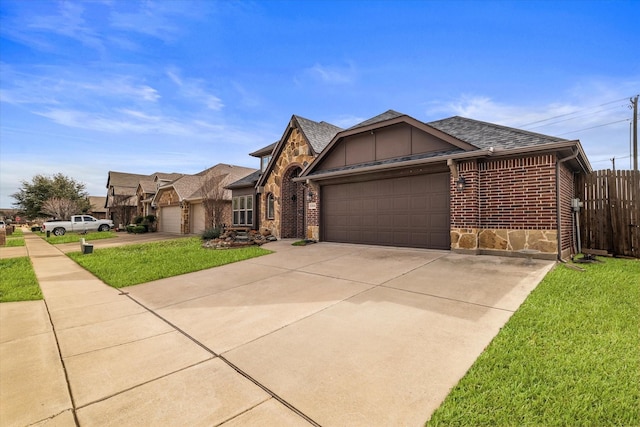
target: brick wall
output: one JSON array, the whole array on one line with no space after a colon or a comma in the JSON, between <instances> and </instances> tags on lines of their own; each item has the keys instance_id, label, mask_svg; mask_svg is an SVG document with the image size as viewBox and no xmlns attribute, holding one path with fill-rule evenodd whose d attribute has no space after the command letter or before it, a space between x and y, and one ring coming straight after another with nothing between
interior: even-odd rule
<instances>
[{"instance_id":1,"label":"brick wall","mask_svg":"<svg viewBox=\"0 0 640 427\"><path fill-rule=\"evenodd\" d=\"M556 229L556 220L555 157L551 155L540 156L483 162L479 166L480 185L479 190L479 204L481 213L479 227L484 228L531 229Z\"/></svg>"},{"instance_id":2,"label":"brick wall","mask_svg":"<svg viewBox=\"0 0 640 427\"><path fill-rule=\"evenodd\" d=\"M547 254L557 254L557 223L556 212L555 155L539 155L520 158L459 162L458 167L459 175L465 178L466 184L464 191L457 191L454 176L451 180L451 237L452 249L459 249L477 251L500 251L515 252L522 249L535 249ZM563 211L567 194L571 191L573 178L565 176L562 180L563 188ZM571 239L570 224L563 226L563 248L565 236L569 245ZM563 212L563 222L566 216Z\"/></svg>"},{"instance_id":3,"label":"brick wall","mask_svg":"<svg viewBox=\"0 0 640 427\"><path fill-rule=\"evenodd\" d=\"M571 206L571 199L575 197L574 189L575 187L573 173L567 168L566 164L562 164L560 168L560 195L561 205L560 209L561 217L561 248L563 252L563 256L568 256L572 247L573 241L573 214Z\"/></svg>"}]
</instances>

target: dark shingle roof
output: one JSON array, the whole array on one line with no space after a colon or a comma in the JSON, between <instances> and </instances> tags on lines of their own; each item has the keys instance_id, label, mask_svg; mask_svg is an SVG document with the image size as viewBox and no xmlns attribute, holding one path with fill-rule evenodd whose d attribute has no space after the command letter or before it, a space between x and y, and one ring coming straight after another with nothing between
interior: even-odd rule
<instances>
[{"instance_id":1,"label":"dark shingle roof","mask_svg":"<svg viewBox=\"0 0 640 427\"><path fill-rule=\"evenodd\" d=\"M388 111L366 120L351 127L347 129L349 130L366 126L380 122L393 119L399 117L407 115L393 110L388 110Z\"/></svg>"},{"instance_id":2,"label":"dark shingle roof","mask_svg":"<svg viewBox=\"0 0 640 427\"><path fill-rule=\"evenodd\" d=\"M320 153L328 144L338 132L343 129L326 122L317 122L298 116L294 116L296 119L302 131L307 138L315 153Z\"/></svg>"},{"instance_id":3,"label":"dark shingle roof","mask_svg":"<svg viewBox=\"0 0 640 427\"><path fill-rule=\"evenodd\" d=\"M273 150L278 142L278 141L275 142L265 147L259 149L249 154L250 156L257 157L261 157L272 153Z\"/></svg>"},{"instance_id":4,"label":"dark shingle roof","mask_svg":"<svg viewBox=\"0 0 640 427\"><path fill-rule=\"evenodd\" d=\"M456 138L469 143L481 149L487 149L491 147L503 149L510 149L551 143L556 142L567 141L566 139L535 133L523 130L470 119L458 116L427 123L426 124L450 135Z\"/></svg>"},{"instance_id":5,"label":"dark shingle roof","mask_svg":"<svg viewBox=\"0 0 640 427\"><path fill-rule=\"evenodd\" d=\"M226 186L226 188L232 189L239 188L251 187L255 185L260 177L262 172L260 170L256 170L256 171Z\"/></svg>"}]
</instances>

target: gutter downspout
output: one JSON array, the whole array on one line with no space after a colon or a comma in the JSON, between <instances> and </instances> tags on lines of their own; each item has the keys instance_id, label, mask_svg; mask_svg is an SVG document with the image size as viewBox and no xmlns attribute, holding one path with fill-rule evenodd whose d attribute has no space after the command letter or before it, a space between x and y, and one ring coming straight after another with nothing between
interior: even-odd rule
<instances>
[{"instance_id":1,"label":"gutter downspout","mask_svg":"<svg viewBox=\"0 0 640 427\"><path fill-rule=\"evenodd\" d=\"M557 259L562 262L562 244L561 211L560 183L560 165L565 162L572 159L576 158L579 154L578 148L574 148L574 153L562 159L558 159L556 163L556 210L557 232L557 249L558 247Z\"/></svg>"}]
</instances>

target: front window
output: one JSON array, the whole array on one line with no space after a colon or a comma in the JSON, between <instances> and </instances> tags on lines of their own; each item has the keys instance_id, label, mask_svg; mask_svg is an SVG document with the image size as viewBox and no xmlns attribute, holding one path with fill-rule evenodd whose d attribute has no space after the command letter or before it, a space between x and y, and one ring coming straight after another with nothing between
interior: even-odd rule
<instances>
[{"instance_id":1,"label":"front window","mask_svg":"<svg viewBox=\"0 0 640 427\"><path fill-rule=\"evenodd\" d=\"M267 218L270 219L274 219L275 215L274 214L274 197L273 193L269 193L267 197Z\"/></svg>"},{"instance_id":2,"label":"front window","mask_svg":"<svg viewBox=\"0 0 640 427\"><path fill-rule=\"evenodd\" d=\"M233 197L232 203L233 217L233 224L238 226L253 225L253 195L248 195L246 196L239 196Z\"/></svg>"}]
</instances>

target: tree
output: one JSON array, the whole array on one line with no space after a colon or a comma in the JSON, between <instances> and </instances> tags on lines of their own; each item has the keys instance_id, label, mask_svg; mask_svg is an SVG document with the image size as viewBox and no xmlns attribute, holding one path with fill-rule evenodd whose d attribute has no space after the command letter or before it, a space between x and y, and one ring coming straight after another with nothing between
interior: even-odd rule
<instances>
[{"instance_id":1,"label":"tree","mask_svg":"<svg viewBox=\"0 0 640 427\"><path fill-rule=\"evenodd\" d=\"M63 198L52 198L45 201L42 205L42 211L47 214L56 218L60 218L64 219L69 218L73 215L79 212L78 202L69 199Z\"/></svg>"},{"instance_id":2,"label":"tree","mask_svg":"<svg viewBox=\"0 0 640 427\"><path fill-rule=\"evenodd\" d=\"M43 205L47 200L56 199L65 199L77 203L77 210L84 212L91 208L88 199L88 194L85 189L85 184L78 182L72 178L65 176L61 172L52 176L38 175L34 176L30 182L26 181L22 181L22 185L19 191L10 196L16 200L14 206L22 210L25 216L30 219L47 216L43 209Z\"/></svg>"},{"instance_id":3,"label":"tree","mask_svg":"<svg viewBox=\"0 0 640 427\"><path fill-rule=\"evenodd\" d=\"M202 202L205 210L206 228L218 227L222 226L226 202L224 198L225 195L224 182L228 175L229 174L222 174L220 175L213 175L202 177L201 182Z\"/></svg>"}]
</instances>

